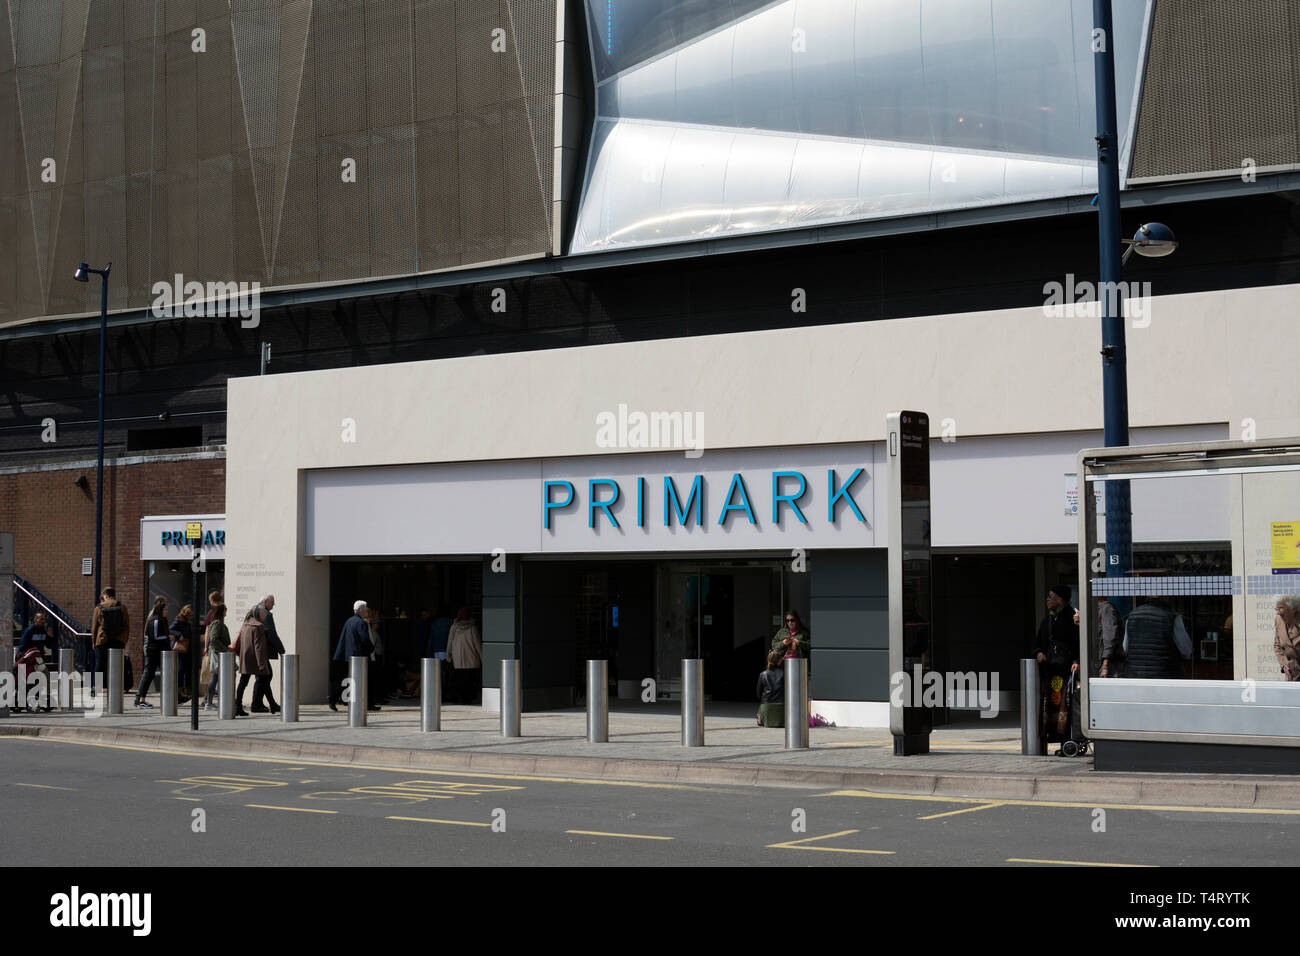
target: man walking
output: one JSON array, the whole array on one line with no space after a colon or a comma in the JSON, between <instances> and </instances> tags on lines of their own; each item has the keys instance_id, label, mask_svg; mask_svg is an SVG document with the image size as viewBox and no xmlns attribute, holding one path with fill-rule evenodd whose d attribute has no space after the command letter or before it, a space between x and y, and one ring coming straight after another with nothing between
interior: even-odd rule
<instances>
[{"instance_id":1,"label":"man walking","mask_svg":"<svg viewBox=\"0 0 1300 956\"><path fill-rule=\"evenodd\" d=\"M108 662L109 651L113 649L123 649L130 625L128 611L116 598L115 589L111 587L104 587L101 593L101 600L94 610L91 627L92 643L96 653L96 668L101 675L100 682L101 689L107 687Z\"/></svg>"},{"instance_id":2,"label":"man walking","mask_svg":"<svg viewBox=\"0 0 1300 956\"><path fill-rule=\"evenodd\" d=\"M285 654L285 648L277 632L272 612L275 605L274 595L267 595L259 605L263 625L265 629L268 661L274 661ZM255 682L253 699L251 710L255 712L265 712L268 699L274 712L278 712L279 708L275 703L273 695L270 690L270 676L263 682Z\"/></svg>"},{"instance_id":3,"label":"man walking","mask_svg":"<svg viewBox=\"0 0 1300 956\"><path fill-rule=\"evenodd\" d=\"M354 614L344 623L333 659L337 662L342 662L344 673L352 657L369 657L375 650L370 638L370 629L368 624L369 610L365 601L359 600L354 603ZM328 707L337 712L337 704L342 698L342 677L336 685L332 683ZM378 711L380 707L372 703L367 709ZM359 688L351 688L353 693L359 692Z\"/></svg>"},{"instance_id":4,"label":"man walking","mask_svg":"<svg viewBox=\"0 0 1300 956\"><path fill-rule=\"evenodd\" d=\"M1123 648L1127 656L1128 676L1135 678L1183 678L1183 659L1191 659L1192 643L1182 620L1162 597L1153 597L1130 613L1125 629Z\"/></svg>"}]
</instances>

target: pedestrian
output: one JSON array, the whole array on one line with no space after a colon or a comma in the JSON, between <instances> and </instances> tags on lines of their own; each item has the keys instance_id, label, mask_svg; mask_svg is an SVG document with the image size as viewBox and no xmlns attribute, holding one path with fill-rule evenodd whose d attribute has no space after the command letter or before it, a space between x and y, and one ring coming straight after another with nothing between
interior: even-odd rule
<instances>
[{"instance_id":1,"label":"pedestrian","mask_svg":"<svg viewBox=\"0 0 1300 956\"><path fill-rule=\"evenodd\" d=\"M255 679L254 700L259 700L258 683L265 684L265 692L269 693L270 664L266 631L261 618L265 609L259 604L250 609L231 648L236 655L241 675L236 694L236 717L250 715L243 707L243 696L250 677ZM279 712L279 708L272 699L271 713ZM266 712L264 707L260 712Z\"/></svg>"},{"instance_id":2,"label":"pedestrian","mask_svg":"<svg viewBox=\"0 0 1300 956\"><path fill-rule=\"evenodd\" d=\"M19 658L29 649L35 647L39 652L43 660L51 660L57 643L53 633L53 628L47 624L47 619L44 612L38 611L33 617L31 624L23 630L18 648L15 655L15 659Z\"/></svg>"},{"instance_id":3,"label":"pedestrian","mask_svg":"<svg viewBox=\"0 0 1300 956\"><path fill-rule=\"evenodd\" d=\"M777 649L769 651L765 668L758 677L757 694L760 704L757 716L758 725L768 727L784 727L784 672L783 667L784 651Z\"/></svg>"},{"instance_id":4,"label":"pedestrian","mask_svg":"<svg viewBox=\"0 0 1300 956\"><path fill-rule=\"evenodd\" d=\"M1275 619L1275 653L1284 679L1288 681L1300 681L1300 595L1279 595L1274 601Z\"/></svg>"},{"instance_id":5,"label":"pedestrian","mask_svg":"<svg viewBox=\"0 0 1300 956\"><path fill-rule=\"evenodd\" d=\"M1164 598L1156 596L1149 599L1130 613L1124 631L1123 649L1127 657L1128 676L1134 678L1180 678L1184 676L1183 659L1191 659L1192 644L1181 617L1176 614Z\"/></svg>"},{"instance_id":6,"label":"pedestrian","mask_svg":"<svg viewBox=\"0 0 1300 956\"><path fill-rule=\"evenodd\" d=\"M203 622L203 627L205 631L215 617L217 607L224 605L224 598L223 593L219 590L214 590L209 593L208 597L209 609L205 615Z\"/></svg>"},{"instance_id":7,"label":"pedestrian","mask_svg":"<svg viewBox=\"0 0 1300 956\"><path fill-rule=\"evenodd\" d=\"M382 624L382 613L377 609L371 609L367 619L370 639L373 649L370 655L369 678L370 701L387 701L389 696L389 687L385 674L387 659Z\"/></svg>"},{"instance_id":8,"label":"pedestrian","mask_svg":"<svg viewBox=\"0 0 1300 956\"><path fill-rule=\"evenodd\" d=\"M447 657L453 666L452 685L456 702L466 704L477 703L481 693L481 674L482 664L481 637L466 607L461 607L449 631L447 645Z\"/></svg>"},{"instance_id":9,"label":"pedestrian","mask_svg":"<svg viewBox=\"0 0 1300 956\"><path fill-rule=\"evenodd\" d=\"M144 660L141 679L137 689L135 704L136 709L153 709L146 699L150 687L160 668L162 651L170 648L170 637L169 626L166 615L167 602L165 597L159 596L155 600L152 610L145 622L143 644L143 652Z\"/></svg>"},{"instance_id":10,"label":"pedestrian","mask_svg":"<svg viewBox=\"0 0 1300 956\"><path fill-rule=\"evenodd\" d=\"M450 629L453 623L449 608L445 605L440 605L431 627L431 642L427 656L431 656L445 660Z\"/></svg>"},{"instance_id":11,"label":"pedestrian","mask_svg":"<svg viewBox=\"0 0 1300 956\"><path fill-rule=\"evenodd\" d=\"M1097 626L1100 664L1097 677L1123 677L1122 617L1112 603L1104 598L1098 598ZM1073 622L1077 627L1080 623L1080 614L1076 608L1073 615Z\"/></svg>"},{"instance_id":12,"label":"pedestrian","mask_svg":"<svg viewBox=\"0 0 1300 956\"><path fill-rule=\"evenodd\" d=\"M130 624L128 610L118 601L114 587L104 587L101 592L100 602L94 609L91 626L92 644L96 653L96 667L101 676L100 683L101 688L107 687L108 660L110 650L124 648Z\"/></svg>"},{"instance_id":13,"label":"pedestrian","mask_svg":"<svg viewBox=\"0 0 1300 956\"><path fill-rule=\"evenodd\" d=\"M275 599L273 595L267 595L259 605L263 612L261 616L266 632L268 647L268 657L270 661L274 661L285 654L286 650L277 632L272 612L275 605ZM260 695L255 682L254 696L252 708L253 712L261 712L265 709L266 701L262 698L269 694L271 685L269 677L264 685L264 689ZM271 704L278 712L278 708L271 699Z\"/></svg>"},{"instance_id":14,"label":"pedestrian","mask_svg":"<svg viewBox=\"0 0 1300 956\"><path fill-rule=\"evenodd\" d=\"M1067 683L1077 671L1080 652L1079 626L1076 622L1076 612L1070 606L1072 586L1062 581L1050 588L1046 600L1047 612L1036 631L1034 647L1035 658L1040 666L1040 681L1043 702L1039 709L1040 731L1039 739L1040 753L1045 755L1048 742L1063 740L1069 731L1070 713Z\"/></svg>"},{"instance_id":15,"label":"pedestrian","mask_svg":"<svg viewBox=\"0 0 1300 956\"><path fill-rule=\"evenodd\" d=\"M193 605L186 604L181 609L169 629L171 640L171 648L177 655L176 660L178 672L179 703L186 703L192 695L191 678L191 651L194 643L193 630Z\"/></svg>"},{"instance_id":16,"label":"pedestrian","mask_svg":"<svg viewBox=\"0 0 1300 956\"><path fill-rule=\"evenodd\" d=\"M770 650L781 650L783 658L810 658L810 636L797 611L787 610L784 619L784 626L777 631L773 638Z\"/></svg>"},{"instance_id":17,"label":"pedestrian","mask_svg":"<svg viewBox=\"0 0 1300 956\"><path fill-rule=\"evenodd\" d=\"M206 629L206 652L209 656L210 679L208 684L204 706L205 711L210 708L215 694L218 688L218 684L221 655L230 651L231 641L229 630L225 623L227 609L224 604L219 604L211 610L212 618Z\"/></svg>"},{"instance_id":18,"label":"pedestrian","mask_svg":"<svg viewBox=\"0 0 1300 956\"><path fill-rule=\"evenodd\" d=\"M367 621L369 610L365 601L359 600L354 603L354 613L344 624L333 657L334 662L341 662L345 673L352 657L369 657L374 650ZM342 699L342 677L338 684L331 686L329 704L330 710L337 711L337 703ZM371 703L368 710L381 710L378 705Z\"/></svg>"}]
</instances>

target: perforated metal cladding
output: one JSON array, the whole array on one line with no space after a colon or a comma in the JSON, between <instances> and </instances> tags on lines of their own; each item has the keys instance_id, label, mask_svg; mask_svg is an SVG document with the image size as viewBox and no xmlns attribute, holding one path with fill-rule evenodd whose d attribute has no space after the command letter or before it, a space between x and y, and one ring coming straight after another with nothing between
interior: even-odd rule
<instances>
[{"instance_id":1,"label":"perforated metal cladding","mask_svg":"<svg viewBox=\"0 0 1300 956\"><path fill-rule=\"evenodd\" d=\"M70 282L70 267L83 258L114 262L110 290L113 308L148 307L156 280L259 281L264 288L403 274L549 252L556 0L65 0L0 0L0 137L0 254L16 266L0 277L0 323L98 308L98 287ZM41 182L42 160L57 162L57 182Z\"/></svg>"},{"instance_id":2,"label":"perforated metal cladding","mask_svg":"<svg viewBox=\"0 0 1300 956\"><path fill-rule=\"evenodd\" d=\"M1257 167L1300 163L1300 8L1286 0L1180 0L1156 4L1130 174L1131 179L1160 178L1239 170L1248 159Z\"/></svg>"}]
</instances>

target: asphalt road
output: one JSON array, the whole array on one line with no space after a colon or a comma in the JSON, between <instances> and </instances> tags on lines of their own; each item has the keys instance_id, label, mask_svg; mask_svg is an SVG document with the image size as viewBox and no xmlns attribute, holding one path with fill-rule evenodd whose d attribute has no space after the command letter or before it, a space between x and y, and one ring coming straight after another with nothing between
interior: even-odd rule
<instances>
[{"instance_id":1,"label":"asphalt road","mask_svg":"<svg viewBox=\"0 0 1300 956\"><path fill-rule=\"evenodd\" d=\"M1233 866L1294 865L1293 837L1300 834L1300 812L1178 808L1176 784L1171 784L1167 808L926 798L797 788L717 787L379 768L168 752L20 737L0 737L0 818L6 821L0 864L24 866L339 865L550 865L1021 866L1044 865Z\"/></svg>"}]
</instances>

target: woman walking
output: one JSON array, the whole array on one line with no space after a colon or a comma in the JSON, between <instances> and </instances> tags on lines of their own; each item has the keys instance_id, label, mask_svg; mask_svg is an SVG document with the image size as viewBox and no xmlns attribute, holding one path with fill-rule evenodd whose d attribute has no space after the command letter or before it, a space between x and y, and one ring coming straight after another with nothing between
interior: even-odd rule
<instances>
[{"instance_id":1,"label":"woman walking","mask_svg":"<svg viewBox=\"0 0 1300 956\"><path fill-rule=\"evenodd\" d=\"M182 607L170 628L171 648L177 655L179 703L184 703L189 700L193 693L191 686L191 653L193 649L193 607L187 604Z\"/></svg>"},{"instance_id":2,"label":"woman walking","mask_svg":"<svg viewBox=\"0 0 1300 956\"><path fill-rule=\"evenodd\" d=\"M148 703L146 699L149 688L160 668L162 651L169 648L169 628L166 616L167 600L160 596L155 599L153 608L145 623L144 644L143 642L144 660L143 671L135 699L136 709L152 709L153 705Z\"/></svg>"},{"instance_id":3,"label":"woman walking","mask_svg":"<svg viewBox=\"0 0 1300 956\"><path fill-rule=\"evenodd\" d=\"M449 630L446 655L453 665L452 680L453 700L458 703L467 704L477 703L481 690L482 653L480 636L467 608L463 607L458 610L456 619Z\"/></svg>"},{"instance_id":4,"label":"woman walking","mask_svg":"<svg viewBox=\"0 0 1300 956\"><path fill-rule=\"evenodd\" d=\"M219 604L212 611L213 618L208 625L206 633L206 651L209 656L210 681L207 688L204 711L210 708L218 686L219 670L221 655L230 651L231 645L230 633L225 623L227 609L224 604Z\"/></svg>"},{"instance_id":5,"label":"woman walking","mask_svg":"<svg viewBox=\"0 0 1300 956\"><path fill-rule=\"evenodd\" d=\"M250 677L256 677L258 685L266 687L269 694L269 676L271 672L266 632L262 622L262 609L256 605L247 613L239 633L231 646L231 651L235 653L241 674L236 694L236 705L235 716L249 716L249 712L244 709L242 701ZM272 712L278 712L280 708L272 702Z\"/></svg>"}]
</instances>

